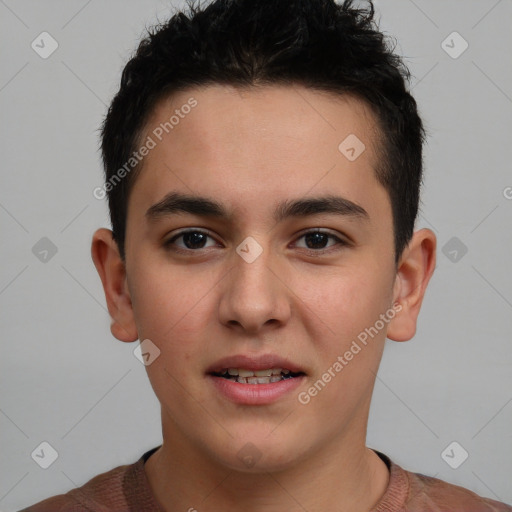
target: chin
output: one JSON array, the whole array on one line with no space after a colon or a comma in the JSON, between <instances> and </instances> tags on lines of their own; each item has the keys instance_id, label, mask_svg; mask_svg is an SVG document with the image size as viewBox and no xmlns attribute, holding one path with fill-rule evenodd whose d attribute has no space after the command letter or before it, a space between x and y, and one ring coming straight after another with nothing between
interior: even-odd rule
<instances>
[{"instance_id":1,"label":"chin","mask_svg":"<svg viewBox=\"0 0 512 512\"><path fill-rule=\"evenodd\" d=\"M231 470L247 473L257 473L281 471L294 466L301 457L305 447L302 439L295 439L291 436L282 437L276 434L269 435L272 429L265 428L251 432L246 430L243 435L235 436L223 449L221 453L217 452L217 459ZM300 451L296 448L300 445Z\"/></svg>"}]
</instances>

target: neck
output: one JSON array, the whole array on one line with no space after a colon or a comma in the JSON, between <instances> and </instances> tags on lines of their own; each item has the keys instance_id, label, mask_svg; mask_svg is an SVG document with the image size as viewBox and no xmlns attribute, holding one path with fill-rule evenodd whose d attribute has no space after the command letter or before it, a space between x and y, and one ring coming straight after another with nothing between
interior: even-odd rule
<instances>
[{"instance_id":1,"label":"neck","mask_svg":"<svg viewBox=\"0 0 512 512\"><path fill-rule=\"evenodd\" d=\"M367 512L373 509L385 492L389 481L389 469L376 453L365 446L364 440L345 435L343 439L336 438L315 449L314 454L303 455L296 463L278 471L262 469L258 472L242 472L227 467L215 460L173 428L164 429L164 443L146 462L145 469L152 491L161 508L167 512L192 511L202 512L221 510L228 512L237 512L242 509L247 512L317 511L332 510L339 512Z\"/></svg>"}]
</instances>

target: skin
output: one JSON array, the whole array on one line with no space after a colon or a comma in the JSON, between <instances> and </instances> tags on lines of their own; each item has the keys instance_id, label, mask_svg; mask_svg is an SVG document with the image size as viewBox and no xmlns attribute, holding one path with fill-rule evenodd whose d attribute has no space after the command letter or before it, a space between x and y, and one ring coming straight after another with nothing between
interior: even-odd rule
<instances>
[{"instance_id":1,"label":"skin","mask_svg":"<svg viewBox=\"0 0 512 512\"><path fill-rule=\"evenodd\" d=\"M92 241L92 256L104 287L114 336L123 342L150 339L162 353L145 369L161 405L163 444L144 467L156 499L164 510L233 511L369 511L379 501L388 486L389 474L384 462L366 446L366 430L372 392L386 337L396 341L412 339L425 290L435 266L436 237L429 229L417 230L395 266L391 206L388 194L375 177L377 135L374 115L362 101L296 86L267 86L242 90L221 84L185 90L158 104L148 124L143 140L192 96L199 102L148 154L129 198L126 237L126 262L122 261L109 229L97 229ZM236 405L219 395L204 375L208 366L227 355L276 353L298 364L307 375L301 387L269 405ZM337 194L366 209L368 219L322 213L275 222L272 215L278 201ZM234 214L227 221L181 213L148 220L145 211L171 191L212 197ZM298 393L309 389L363 331L397 303L402 309L306 406L298 402ZM184 228L208 230L212 236L193 246L180 237L173 244L189 253L180 254L163 244ZM355 161L349 161L337 147L350 134L355 134L367 147ZM235 250L250 235L264 250L256 260L248 264ZM236 454L250 442L261 456L255 465L248 468ZM308 239L303 232L317 228L348 242L343 245L333 238Z\"/></svg>"}]
</instances>

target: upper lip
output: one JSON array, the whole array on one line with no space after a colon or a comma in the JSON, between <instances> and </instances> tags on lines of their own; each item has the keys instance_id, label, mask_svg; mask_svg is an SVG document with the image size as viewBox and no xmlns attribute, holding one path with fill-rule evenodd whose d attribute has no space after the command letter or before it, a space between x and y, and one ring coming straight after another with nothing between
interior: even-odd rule
<instances>
[{"instance_id":1,"label":"upper lip","mask_svg":"<svg viewBox=\"0 0 512 512\"><path fill-rule=\"evenodd\" d=\"M210 365L206 371L208 374L221 372L223 369L230 368L239 368L253 371L276 368L287 369L294 373L305 373L303 369L296 364L286 359L274 354L252 355L247 355L241 354L239 355L229 356L221 359Z\"/></svg>"}]
</instances>

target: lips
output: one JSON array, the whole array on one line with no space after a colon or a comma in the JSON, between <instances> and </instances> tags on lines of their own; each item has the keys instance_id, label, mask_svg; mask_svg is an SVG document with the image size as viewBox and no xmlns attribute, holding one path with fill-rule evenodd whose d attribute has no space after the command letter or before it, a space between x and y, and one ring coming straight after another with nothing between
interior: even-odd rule
<instances>
[{"instance_id":1,"label":"lips","mask_svg":"<svg viewBox=\"0 0 512 512\"><path fill-rule=\"evenodd\" d=\"M258 371L278 368L283 370L287 370L294 374L305 374L306 372L298 365L286 359L274 354L265 354L258 356L242 355L229 356L219 360L206 369L206 373L212 375L217 375L225 373L230 369L241 369L254 372Z\"/></svg>"},{"instance_id":2,"label":"lips","mask_svg":"<svg viewBox=\"0 0 512 512\"><path fill-rule=\"evenodd\" d=\"M214 399L227 400L235 404L257 406L270 405L288 396L302 386L307 378L304 369L299 365L279 356L272 354L265 354L260 356L242 355L231 356L219 360L210 366L206 371L206 381L215 389Z\"/></svg>"}]
</instances>

